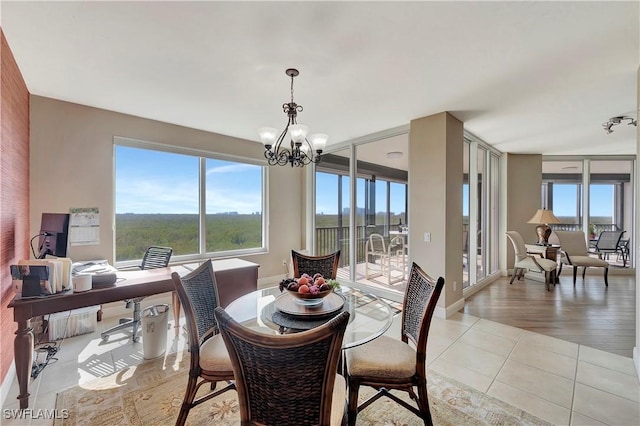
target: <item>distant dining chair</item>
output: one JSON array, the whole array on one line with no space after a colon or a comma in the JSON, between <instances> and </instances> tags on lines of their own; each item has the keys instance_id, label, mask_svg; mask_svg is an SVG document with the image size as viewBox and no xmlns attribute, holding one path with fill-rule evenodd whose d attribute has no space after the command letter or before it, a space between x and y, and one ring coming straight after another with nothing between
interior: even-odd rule
<instances>
[{"instance_id":1,"label":"distant dining chair","mask_svg":"<svg viewBox=\"0 0 640 426\"><path fill-rule=\"evenodd\" d=\"M138 333L141 322L141 301L145 298L141 297L139 298L129 299L125 300L126 308L130 308L133 304L133 312L131 318L120 318L119 324L106 330L101 333L101 337L104 341L112 334L128 327L132 327L132 341L136 342L139 340ZM162 268L167 267L170 261L173 251L171 247L155 246L149 246L146 251L139 267L142 270Z\"/></svg>"},{"instance_id":2,"label":"distant dining chair","mask_svg":"<svg viewBox=\"0 0 640 426\"><path fill-rule=\"evenodd\" d=\"M303 254L292 249L291 253L294 277L299 277L304 273L312 276L316 273L320 273L325 279L336 279L339 264L340 254L340 250L327 255L313 256Z\"/></svg>"},{"instance_id":3,"label":"distant dining chair","mask_svg":"<svg viewBox=\"0 0 640 426\"><path fill-rule=\"evenodd\" d=\"M530 270L544 273L547 290L550 290L550 284L555 282L555 276L558 265L556 261L535 256L527 253L526 247L522 236L516 231L507 231L506 234L513 246L515 254L513 273L510 282L512 284L517 275L519 280L524 272Z\"/></svg>"},{"instance_id":4,"label":"distant dining chair","mask_svg":"<svg viewBox=\"0 0 640 426\"><path fill-rule=\"evenodd\" d=\"M604 282L608 288L608 271L609 263L602 259L589 256L585 234L583 231L556 231L557 236L561 247L561 260L559 274L561 273L563 264L569 265L573 267L573 283L575 286L578 267L583 267L582 277L584 281L587 267L600 267L604 268Z\"/></svg>"},{"instance_id":5,"label":"distant dining chair","mask_svg":"<svg viewBox=\"0 0 640 426\"><path fill-rule=\"evenodd\" d=\"M413 262L410 272L408 283L405 290L401 327L401 338L397 339L384 335L360 346L348 349L345 353L349 393L348 400L348 425L355 425L357 414L384 395L417 415L428 425L433 424L429 406L427 387L426 360L427 342L431 321L440 295L444 286L444 278L441 277L435 280L425 273L417 264ZM369 386L379 391L358 406L359 386ZM394 389L406 391L417 404L416 408L388 391ZM417 386L417 396L413 388Z\"/></svg>"},{"instance_id":6,"label":"distant dining chair","mask_svg":"<svg viewBox=\"0 0 640 426\"><path fill-rule=\"evenodd\" d=\"M219 306L215 314L233 365L240 409L240 425L302 426L311 425L327 426L343 424L346 410L346 383L343 377L337 373L343 339L349 316L348 312L341 313L324 324L310 330L292 334L278 335L269 335L254 331L236 322Z\"/></svg>"},{"instance_id":7,"label":"distant dining chair","mask_svg":"<svg viewBox=\"0 0 640 426\"><path fill-rule=\"evenodd\" d=\"M218 291L212 264L209 259L190 273L181 278L176 272L172 273L172 278L180 303L183 307L189 341L190 363L187 386L176 424L178 426L184 425L190 409L226 391L235 389L233 368L216 320L214 311L219 305ZM196 398L199 388L206 383L210 384L211 391L206 394ZM216 391L217 382L227 382L224 386Z\"/></svg>"}]
</instances>

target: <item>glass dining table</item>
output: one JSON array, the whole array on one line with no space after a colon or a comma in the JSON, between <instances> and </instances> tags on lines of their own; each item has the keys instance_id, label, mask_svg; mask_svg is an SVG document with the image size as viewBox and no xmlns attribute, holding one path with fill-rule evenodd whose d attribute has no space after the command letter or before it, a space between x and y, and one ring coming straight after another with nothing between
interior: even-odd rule
<instances>
[{"instance_id":1,"label":"glass dining table","mask_svg":"<svg viewBox=\"0 0 640 426\"><path fill-rule=\"evenodd\" d=\"M343 340L343 349L351 348L368 342L384 334L392 324L394 315L400 312L376 296L361 290L343 285L333 292L344 301L341 308L324 315L321 307L317 308L318 315L293 314L283 307L296 303L286 291L281 293L277 286L255 291L240 297L229 304L225 309L232 318L246 327L267 334L281 334L297 332L313 328L329 320L344 310L350 313L349 321Z\"/></svg>"}]
</instances>

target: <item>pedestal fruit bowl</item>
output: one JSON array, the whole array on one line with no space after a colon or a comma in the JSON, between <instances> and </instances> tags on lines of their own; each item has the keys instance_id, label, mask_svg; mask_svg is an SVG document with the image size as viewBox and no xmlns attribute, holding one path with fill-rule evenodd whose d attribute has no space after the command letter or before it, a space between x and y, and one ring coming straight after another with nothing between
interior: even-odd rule
<instances>
[{"instance_id":1,"label":"pedestal fruit bowl","mask_svg":"<svg viewBox=\"0 0 640 426\"><path fill-rule=\"evenodd\" d=\"M298 278L287 278L281 281L279 287L281 291L285 291L295 298L301 303L309 305L316 305L322 303L322 299L327 296L340 286L336 280L327 280L320 274L316 273L313 277L307 274L303 274Z\"/></svg>"}]
</instances>

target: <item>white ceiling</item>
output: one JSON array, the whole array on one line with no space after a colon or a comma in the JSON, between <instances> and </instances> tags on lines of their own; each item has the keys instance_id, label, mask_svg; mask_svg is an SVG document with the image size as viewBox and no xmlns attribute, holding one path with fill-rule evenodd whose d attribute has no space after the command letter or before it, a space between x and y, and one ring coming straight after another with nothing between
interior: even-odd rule
<instances>
[{"instance_id":1,"label":"white ceiling","mask_svg":"<svg viewBox=\"0 0 640 426\"><path fill-rule=\"evenodd\" d=\"M601 124L612 116L627 114L636 117L640 14L639 2L518 2L194 2L1 2L0 22L30 93L258 141L256 129L263 126L283 127L287 119L280 106L289 100L289 79L284 72L287 67L299 68L301 75L295 79L295 100L305 108L298 118L315 132L328 133L332 144L406 125L413 119L448 110L465 123L467 130L503 152L557 154L636 154L636 128L625 125L616 126L608 136Z\"/></svg>"}]
</instances>

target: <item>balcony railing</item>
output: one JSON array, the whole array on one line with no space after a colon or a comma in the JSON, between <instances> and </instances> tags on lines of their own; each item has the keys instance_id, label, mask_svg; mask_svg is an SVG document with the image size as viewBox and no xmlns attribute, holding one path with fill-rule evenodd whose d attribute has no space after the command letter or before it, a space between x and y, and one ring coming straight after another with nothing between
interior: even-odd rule
<instances>
[{"instance_id":1,"label":"balcony railing","mask_svg":"<svg viewBox=\"0 0 640 426\"><path fill-rule=\"evenodd\" d=\"M348 263L349 243L349 226L340 227L336 226L334 227L328 227L316 228L315 249L316 254L328 254L341 249L340 267L344 266ZM388 227L383 225L368 226L360 225L356 229L356 263L363 263L365 260L365 248L367 237L373 233L380 233L385 239L385 243L389 244L388 230L398 230L398 225L392 225ZM582 224L578 223L576 224L563 223L551 225L552 229L559 230L573 231L582 230ZM602 231L619 230L619 227L615 224L594 224L595 232L597 236ZM464 228L469 225L463 225Z\"/></svg>"},{"instance_id":2,"label":"balcony railing","mask_svg":"<svg viewBox=\"0 0 640 426\"><path fill-rule=\"evenodd\" d=\"M334 227L324 227L315 229L315 253L319 255L331 253L339 249L341 250L340 267L344 266L348 264L349 242L349 226L340 227L336 226ZM390 241L388 234L388 230L398 230L398 225L384 226L386 225L370 225L368 226L360 225L356 227L356 263L361 263L365 262L366 241L371 233L378 233L384 236L386 245ZM387 234L385 236L385 230L387 230Z\"/></svg>"}]
</instances>

